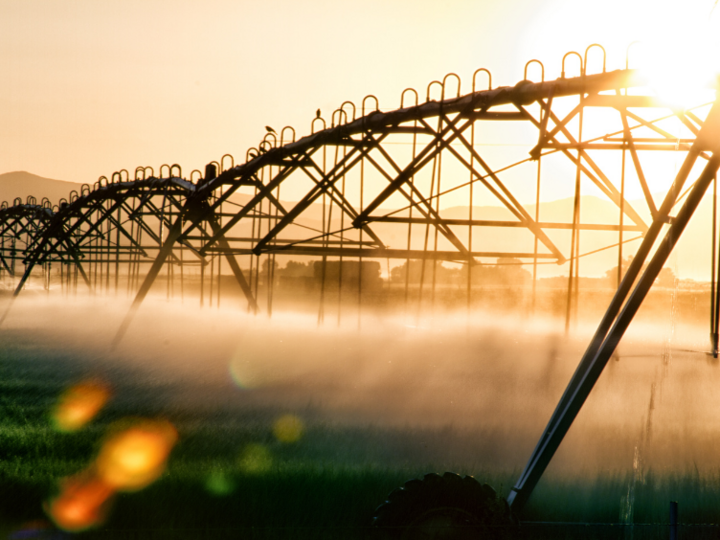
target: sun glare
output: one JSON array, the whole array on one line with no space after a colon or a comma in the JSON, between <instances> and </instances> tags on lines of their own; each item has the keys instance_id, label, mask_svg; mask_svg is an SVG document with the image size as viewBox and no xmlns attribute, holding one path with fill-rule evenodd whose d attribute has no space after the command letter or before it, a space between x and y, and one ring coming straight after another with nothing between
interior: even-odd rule
<instances>
[{"instance_id":1,"label":"sun glare","mask_svg":"<svg viewBox=\"0 0 720 540\"><path fill-rule=\"evenodd\" d=\"M715 6L716 0L608 0L602 2L578 2L574 0L554 0L544 3L545 7L523 38L522 56L518 59L526 62L530 58L539 58L545 63L546 77L564 71L568 77L580 76L578 57L573 55L560 63L563 54L574 49L582 59L587 73L594 74L602 71L604 48L607 71L624 68L627 60L628 67L639 69L646 79L650 88L657 96L673 105L683 108L713 99L712 90L707 90L708 85L714 88L717 74L720 70L720 6ZM586 50L592 44L600 44L602 48L596 47Z\"/></svg>"},{"instance_id":2,"label":"sun glare","mask_svg":"<svg viewBox=\"0 0 720 540\"><path fill-rule=\"evenodd\" d=\"M638 67L647 78L649 86L662 98L675 107L685 108L712 99L720 68L720 15L712 0L693 1L680 3L666 0L656 3L654 8L663 16L663 21L650 16L643 38L629 47L628 56L629 67Z\"/></svg>"}]
</instances>

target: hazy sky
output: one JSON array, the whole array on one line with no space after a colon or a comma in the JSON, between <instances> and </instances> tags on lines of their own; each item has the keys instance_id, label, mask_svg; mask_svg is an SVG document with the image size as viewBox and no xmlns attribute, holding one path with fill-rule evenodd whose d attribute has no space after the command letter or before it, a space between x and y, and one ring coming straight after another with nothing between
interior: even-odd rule
<instances>
[{"instance_id":1,"label":"hazy sky","mask_svg":"<svg viewBox=\"0 0 720 540\"><path fill-rule=\"evenodd\" d=\"M666 31L670 42L683 35L675 24L691 13L690 4L707 14L714 0L689 2L637 0L448 0L442 3L424 0L272 0L268 1L210 0L199 1L163 0L0 0L0 60L3 66L0 89L0 173L21 170L57 179L89 183L118 169L177 162L186 173L229 152L242 162L248 147L256 145L265 133L264 126L294 125L300 137L308 132L317 107L326 117L346 99L358 102L368 93L378 95L382 109L396 109L402 89L411 86L423 91L429 82L453 71L462 76L467 92L471 75L479 66L491 69L495 85L511 85L522 79L524 63L534 57L544 61L549 77L558 77L563 53L600 41L608 50L608 69L622 68L627 44L652 32Z\"/></svg>"}]
</instances>

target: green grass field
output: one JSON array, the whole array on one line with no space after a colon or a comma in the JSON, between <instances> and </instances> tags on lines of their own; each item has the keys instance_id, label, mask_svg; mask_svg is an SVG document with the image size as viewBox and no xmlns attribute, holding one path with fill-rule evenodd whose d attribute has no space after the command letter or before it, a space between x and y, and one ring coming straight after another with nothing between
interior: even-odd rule
<instances>
[{"instance_id":1,"label":"green grass field","mask_svg":"<svg viewBox=\"0 0 720 540\"><path fill-rule=\"evenodd\" d=\"M47 538L51 536L18 536L26 523L45 518L42 504L57 491L60 480L84 469L96 454L108 425L129 416L168 418L176 427L180 437L162 477L143 491L119 494L104 525L77 535L81 538L154 539L238 538L361 539L374 537L369 525L374 509L392 489L428 472L470 474L506 495L520 471L484 461L476 433L459 426L386 425L373 423L335 421L319 413L312 400L293 409L267 401L252 400L242 407L212 408L177 407L166 402L165 397L188 389L171 381L157 381L151 387L128 367L110 372L117 396L89 425L74 433L60 433L52 427L49 415L55 401L70 384L95 371L93 353L83 358L82 347L52 346L52 340L27 330L4 329L0 335L0 534L12 538ZM685 470L647 468L639 478L632 470L550 475L539 485L521 518L526 522L545 522L520 526L515 535L525 538L667 538L668 505L671 500L679 501L683 538L718 538L719 528L707 525L720 523L720 474L689 468ZM279 442L272 432L273 419L288 411L302 419L306 427L301 439L292 443Z\"/></svg>"}]
</instances>

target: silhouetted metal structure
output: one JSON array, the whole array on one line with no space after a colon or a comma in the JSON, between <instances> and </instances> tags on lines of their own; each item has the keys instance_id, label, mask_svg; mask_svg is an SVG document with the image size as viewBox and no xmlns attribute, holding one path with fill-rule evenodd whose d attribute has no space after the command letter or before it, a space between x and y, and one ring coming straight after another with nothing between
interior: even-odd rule
<instances>
[{"instance_id":1,"label":"silhouetted metal structure","mask_svg":"<svg viewBox=\"0 0 720 540\"><path fill-rule=\"evenodd\" d=\"M137 168L133 179L123 170L82 189L55 207L29 200L0 208L0 254L3 270L15 276L18 260L25 265L14 292L17 296L34 268L43 267L47 276L59 266L63 287L76 287L79 276L91 291L117 291L123 286L135 298L118 336L119 340L160 272L166 271L169 296L178 280L183 289L183 269L193 264L201 268L201 303L209 283L210 299L219 290L224 260L252 311L272 310L274 261L277 256L312 257L322 261L321 316L327 260L335 261L332 285L342 290L343 261L378 259L449 261L472 267L489 258L512 257L532 266L535 281L538 263L568 264L567 321L578 289L581 234L613 235L602 249L617 249L619 289L508 502L517 509L526 501L715 175L720 161L717 106L711 103L683 110L655 96L637 71L626 69L606 73L604 48L592 44L584 54L568 53L563 59L562 78L544 82L544 65L534 59L525 66L525 79L511 87L492 88L491 74L482 68L474 74L470 93L462 95L459 76L452 74L429 85L423 102L415 89L404 90L399 109L383 112L372 95L358 107L347 101L332 114L330 125L318 115L312 122L310 134L296 141L293 128L268 131L257 149L248 150L246 162L236 165L229 154L184 178L179 166L162 166L157 177L151 168ZM564 161L566 174L551 181L566 184L575 204L568 222L544 222L539 210L544 168L548 160ZM685 158L661 205L657 206L651 193L657 188L641 163L648 152L671 152ZM618 211L603 222L587 222L581 213L581 186L589 181ZM509 250L497 242L498 230L524 230L526 250ZM625 197L627 175L638 181L644 195L644 208L634 208ZM625 275L621 275L624 244L643 240ZM719 265L713 265L712 331L717 355L717 292L714 286ZM478 215L478 204L503 206L508 218L500 219ZM435 265L422 265L420 296L426 283L435 295ZM592 75L586 68L591 50L602 53L601 71ZM501 151L491 145L504 136L529 143ZM529 68L542 70L540 82L527 81ZM566 76L566 62L578 64L576 77ZM263 290L259 286L262 267L269 277ZM521 203L530 193L536 200L532 208ZM298 202L288 203L281 195L289 190ZM459 216L451 204L465 206L467 214ZM468 299L474 272L467 271ZM364 280L357 278L359 301ZM488 81L485 89L478 89L478 80ZM405 294L408 298L409 276L406 271Z\"/></svg>"}]
</instances>

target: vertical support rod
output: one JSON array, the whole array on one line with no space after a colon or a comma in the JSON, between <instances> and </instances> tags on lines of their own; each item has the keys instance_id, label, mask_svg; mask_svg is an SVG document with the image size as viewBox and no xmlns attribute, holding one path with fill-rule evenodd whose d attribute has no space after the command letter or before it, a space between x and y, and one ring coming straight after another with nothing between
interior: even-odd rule
<instances>
[{"instance_id":1,"label":"vertical support rod","mask_svg":"<svg viewBox=\"0 0 720 540\"><path fill-rule=\"evenodd\" d=\"M323 253L321 267L320 300L317 323L319 327L324 321L324 316L325 284L326 276L327 256ZM322 199L322 230L324 237L323 241L326 248L328 239L327 237L326 216L326 192L323 192Z\"/></svg>"},{"instance_id":2,"label":"vertical support rod","mask_svg":"<svg viewBox=\"0 0 720 540\"><path fill-rule=\"evenodd\" d=\"M222 269L222 256L218 257L217 294L217 301L216 306L219 310L220 307L221 295ZM222 229L223 203L221 202L218 209L218 226ZM222 197L224 189L222 185L220 188L220 194Z\"/></svg>"},{"instance_id":3,"label":"vertical support rod","mask_svg":"<svg viewBox=\"0 0 720 540\"><path fill-rule=\"evenodd\" d=\"M204 257L200 263L200 308L204 307L204 281L205 267L206 263Z\"/></svg>"},{"instance_id":4,"label":"vertical support rod","mask_svg":"<svg viewBox=\"0 0 720 540\"><path fill-rule=\"evenodd\" d=\"M214 269L215 255L211 253L210 257L209 288L209 307L213 307L214 283Z\"/></svg>"},{"instance_id":5,"label":"vertical support rod","mask_svg":"<svg viewBox=\"0 0 720 540\"><path fill-rule=\"evenodd\" d=\"M621 185L620 196L619 223L618 259L617 280L617 286L619 287L622 280L623 246L623 233L625 205L625 185L626 163L626 151L627 137L629 137L629 131L627 131L624 135L621 163Z\"/></svg>"},{"instance_id":6,"label":"vertical support rod","mask_svg":"<svg viewBox=\"0 0 720 540\"><path fill-rule=\"evenodd\" d=\"M360 163L360 184L359 205L360 213L364 212L364 166L365 158L363 154ZM361 328L362 298L362 270L358 278L357 298L358 298L357 326L359 331ZM362 248L363 236L363 230L362 226L359 230L360 247ZM359 260L359 267L362 269L363 259L361 250ZM413 153L414 151L414 145L413 147Z\"/></svg>"},{"instance_id":7,"label":"vertical support rod","mask_svg":"<svg viewBox=\"0 0 720 540\"><path fill-rule=\"evenodd\" d=\"M715 263L716 274L715 275L715 288L714 311L714 326L712 330L714 340L713 355L714 359L718 357L718 346L719 348L718 340L720 321L720 281L717 276L720 276L720 250L718 250L717 257L718 257ZM716 173L714 180L715 189L717 189L717 175Z\"/></svg>"},{"instance_id":8,"label":"vertical support rod","mask_svg":"<svg viewBox=\"0 0 720 540\"><path fill-rule=\"evenodd\" d=\"M111 223L108 218L106 221L106 232L104 236L105 237L106 253L106 262L105 269L106 273L105 290L107 295L109 296L110 290L110 279L111 257Z\"/></svg>"},{"instance_id":9,"label":"vertical support rod","mask_svg":"<svg viewBox=\"0 0 720 540\"><path fill-rule=\"evenodd\" d=\"M437 161L437 186L436 209L436 213L439 217L440 207L441 182L442 160L443 154L442 149L438 144ZM437 274L438 268L443 263L439 263L435 256L432 263L431 301L431 315L434 310L436 291ZM438 247L439 230L438 225L435 225L434 230L434 252L437 253ZM438 122L438 133L442 132L444 116L442 110L442 100ZM430 208L433 206L431 200L429 203Z\"/></svg>"},{"instance_id":10,"label":"vertical support rod","mask_svg":"<svg viewBox=\"0 0 720 540\"><path fill-rule=\"evenodd\" d=\"M182 245L179 246L180 258L180 279L181 299L181 303L184 303L184 250Z\"/></svg>"},{"instance_id":11,"label":"vertical support rod","mask_svg":"<svg viewBox=\"0 0 720 540\"><path fill-rule=\"evenodd\" d=\"M121 208L118 206L117 215L116 240L116 244L115 275L115 295L117 296L119 285L119 280L120 242L120 226L122 225L121 216Z\"/></svg>"},{"instance_id":12,"label":"vertical support rod","mask_svg":"<svg viewBox=\"0 0 720 540\"><path fill-rule=\"evenodd\" d=\"M579 226L580 212L580 197L583 149L578 149L576 165L576 174L572 229L571 238L571 256L568 280L567 303L566 310L565 333L569 333L570 323L573 312L573 303L575 308L575 315L577 315L577 298L579 295L579 262L580 246L579 242L580 232ZM579 121L578 142L582 143L583 113L584 109L580 108ZM583 105L584 95L580 94L580 105Z\"/></svg>"},{"instance_id":13,"label":"vertical support rod","mask_svg":"<svg viewBox=\"0 0 720 540\"><path fill-rule=\"evenodd\" d=\"M410 201L408 226L407 247L408 253L411 249L412 243L412 217L413 215L415 190L411 187L409 191ZM405 275L404 308L404 316L407 317L408 310L409 294L410 271L411 265L411 260L408 256L406 260ZM417 139L417 133L413 130L413 136L411 160L416 159ZM411 186L414 186L414 175L407 179ZM413 126L417 128L418 121L415 119Z\"/></svg>"},{"instance_id":14,"label":"vertical support rod","mask_svg":"<svg viewBox=\"0 0 720 540\"><path fill-rule=\"evenodd\" d=\"M474 192L474 180L473 176L474 162L474 153L470 152L470 172L468 217L469 221L468 232L468 251L472 253L473 249L473 228L472 224L473 216ZM472 282L472 273L475 261L474 257L470 257L467 262L467 282L466 284L467 294L466 306L468 318L469 317L471 308ZM473 149L475 145L475 129L476 121L470 127L470 145Z\"/></svg>"},{"instance_id":15,"label":"vertical support rod","mask_svg":"<svg viewBox=\"0 0 720 540\"><path fill-rule=\"evenodd\" d=\"M538 239L537 235L533 235L534 241L533 273L532 292L532 313L535 315L536 305L537 268L538 269L537 259L538 251ZM535 214L534 218L536 223L539 223L540 213L540 202L541 180L541 162L542 154L538 155L537 164L536 193L535 210ZM472 251L471 246L470 249Z\"/></svg>"},{"instance_id":16,"label":"vertical support rod","mask_svg":"<svg viewBox=\"0 0 720 540\"><path fill-rule=\"evenodd\" d=\"M419 289L417 311L417 318L419 323L420 314L422 307L423 291L425 283L425 278L427 262L428 262L427 255L430 227L430 220L428 220L426 224L423 248L422 266L420 272ZM433 165L431 175L430 191L427 205L432 206L432 198L434 193L435 179L438 157L437 152L433 158ZM436 145L437 143L437 135L436 137ZM435 264L434 259L432 264Z\"/></svg>"},{"instance_id":17,"label":"vertical support rod","mask_svg":"<svg viewBox=\"0 0 720 540\"><path fill-rule=\"evenodd\" d=\"M714 358L718 358L718 336L716 328L716 307L715 303L716 299L716 276L717 218L717 180L715 177L713 184L711 236L711 276L710 321L710 328L711 350Z\"/></svg>"},{"instance_id":18,"label":"vertical support rod","mask_svg":"<svg viewBox=\"0 0 720 540\"><path fill-rule=\"evenodd\" d=\"M344 226L345 210L339 205L340 219L340 252L338 274L338 301L337 324L339 328L341 323L342 303L343 266L343 259L342 252L344 245ZM346 178L343 173L341 185L341 190L342 200L345 200L345 194ZM358 278L360 275L361 269L358 265ZM335 166L337 166L337 149L336 152L336 162ZM389 276L388 277L388 283L389 281Z\"/></svg>"}]
</instances>

